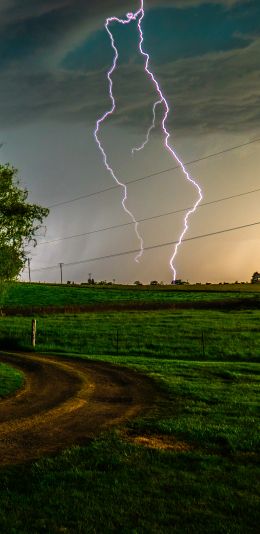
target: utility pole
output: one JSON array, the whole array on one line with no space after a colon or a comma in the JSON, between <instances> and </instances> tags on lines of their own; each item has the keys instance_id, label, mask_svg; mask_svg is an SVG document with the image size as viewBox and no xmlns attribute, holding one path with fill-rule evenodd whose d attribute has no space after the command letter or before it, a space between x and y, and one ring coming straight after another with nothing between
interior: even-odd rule
<instances>
[{"instance_id":1,"label":"utility pole","mask_svg":"<svg viewBox=\"0 0 260 534\"><path fill-rule=\"evenodd\" d=\"M31 272L30 265L31 261L29 257L27 260L28 264L28 271L29 281L31 284Z\"/></svg>"},{"instance_id":2,"label":"utility pole","mask_svg":"<svg viewBox=\"0 0 260 534\"><path fill-rule=\"evenodd\" d=\"M63 274L62 270L64 263L60 262L59 264L60 268L60 282L62 285L63 281Z\"/></svg>"}]
</instances>

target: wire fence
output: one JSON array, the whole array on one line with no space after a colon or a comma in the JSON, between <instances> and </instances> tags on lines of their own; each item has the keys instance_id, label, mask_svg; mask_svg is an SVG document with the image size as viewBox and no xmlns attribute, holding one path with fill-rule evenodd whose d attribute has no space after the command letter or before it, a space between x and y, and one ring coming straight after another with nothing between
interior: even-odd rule
<instances>
[{"instance_id":1,"label":"wire fence","mask_svg":"<svg viewBox=\"0 0 260 534\"><path fill-rule=\"evenodd\" d=\"M236 360L238 359L255 361L260 355L260 331L255 325L241 328L239 324L231 328L222 324L201 327L198 323L190 325L186 315L182 325L172 322L171 327L166 321L159 324L137 324L133 321L126 324L110 324L111 319L101 315L93 321L90 317L80 318L68 316L51 320L43 317L37 318L36 345L36 351L49 351L67 352L93 355L132 356L140 356L176 359ZM27 350L32 348L31 318L16 318L17 325L4 324L3 320L0 321L0 349L18 349Z\"/></svg>"}]
</instances>

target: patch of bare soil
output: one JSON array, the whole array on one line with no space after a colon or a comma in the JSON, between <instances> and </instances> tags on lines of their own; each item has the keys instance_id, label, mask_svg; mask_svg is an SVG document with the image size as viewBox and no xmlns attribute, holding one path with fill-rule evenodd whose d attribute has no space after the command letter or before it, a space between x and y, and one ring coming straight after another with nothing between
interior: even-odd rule
<instances>
[{"instance_id":1,"label":"patch of bare soil","mask_svg":"<svg viewBox=\"0 0 260 534\"><path fill-rule=\"evenodd\" d=\"M191 450L191 446L185 442L176 440L173 436L159 435L131 435L126 433L124 435L124 439L138 445L144 446L150 448L164 450L169 450L179 452L186 452Z\"/></svg>"},{"instance_id":2,"label":"patch of bare soil","mask_svg":"<svg viewBox=\"0 0 260 534\"><path fill-rule=\"evenodd\" d=\"M86 442L111 426L120 424L136 416L152 407L158 394L153 383L146 377L132 370L104 363L57 357L25 354L6 354L0 354L0 361L8 363L23 371L26 378L24 387L13 396L0 401L0 465L14 464L35 459L43 455L53 453L70 446Z\"/></svg>"}]
</instances>

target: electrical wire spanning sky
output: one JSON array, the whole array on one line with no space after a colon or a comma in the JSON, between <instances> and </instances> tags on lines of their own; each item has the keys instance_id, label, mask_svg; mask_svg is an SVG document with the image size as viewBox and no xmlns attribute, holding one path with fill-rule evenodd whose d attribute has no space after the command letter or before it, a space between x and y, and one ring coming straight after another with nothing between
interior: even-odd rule
<instances>
[{"instance_id":1,"label":"electrical wire spanning sky","mask_svg":"<svg viewBox=\"0 0 260 534\"><path fill-rule=\"evenodd\" d=\"M203 197L201 189L199 185L189 174L184 165L170 144L170 134L166 125L170 109L167 101L158 82L150 68L150 57L143 47L144 38L142 24L145 15L144 4L144 0L140 0L140 9L134 13L127 13L125 20L117 17L111 17L106 19L105 27L108 34L115 54L112 66L107 74L109 86L109 93L112 105L111 109L104 113L102 117L96 122L96 128L94 133L96 141L103 156L104 164L118 185L122 186L123 192L122 205L124 210L131 218L135 225L135 231L140 243L140 250L135 259L138 262L143 253L144 247L143 240L139 232L138 223L134 216L127 207L127 189L126 185L119 181L114 171L108 162L108 158L99 138L100 127L108 117L114 113L116 106L115 100L113 94L113 86L112 75L116 68L119 55L113 35L109 28L110 24L115 22L124 25L137 21L139 36L139 49L140 53L144 58L144 69L148 77L152 83L158 96L158 100L153 104L153 122L147 133L144 143L139 147L132 149L132 153L142 150L149 141L150 133L155 126L156 116L156 107L161 104L164 109L164 113L161 123L161 127L164 139L164 146L171 156L179 165L186 178L194 187L197 191L198 197L193 207L186 212L184 219L184 226L181 234L176 244L172 255L170 259L170 265L174 282L176 279L176 271L174 263L178 250L189 227L189 219L191 214L195 213L196 210Z\"/></svg>"}]
</instances>

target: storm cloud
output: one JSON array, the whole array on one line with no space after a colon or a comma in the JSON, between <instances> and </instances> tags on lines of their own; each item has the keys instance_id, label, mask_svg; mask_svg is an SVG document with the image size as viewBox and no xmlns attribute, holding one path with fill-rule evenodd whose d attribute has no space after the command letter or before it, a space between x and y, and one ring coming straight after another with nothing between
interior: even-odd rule
<instances>
[{"instance_id":1,"label":"storm cloud","mask_svg":"<svg viewBox=\"0 0 260 534\"><path fill-rule=\"evenodd\" d=\"M51 209L46 240L66 237L66 240L44 245L33 251L33 269L134 249L138 245L131 225L99 232L104 228L129 222L121 207L121 193L108 174L93 136L95 122L111 105L108 93L107 71L113 60L113 51L104 28L105 19L110 16L120 16L139 7L137 0L0 0L0 138L1 160L14 163L34 202L44 205L60 204ZM208 160L207 155L246 142L256 135L259 128L260 100L260 69L259 0L146 0L145 35L144 48L151 53L151 68L158 79L170 106L169 127L174 145L184 162L206 157L192 168L192 175L202 185L205 202L211 204L198 211L191 221L191 236L239 225L248 224L258 220L259 200L257 193L242 195L250 189L257 191L259 184L259 153L257 143ZM153 132L149 146L134 159L130 149L143 141L152 118L152 105L157 97L153 85L144 73L143 64L137 49L137 33L135 24L123 28L115 23L113 30L119 50L118 70L113 76L116 111L103 125L101 135L111 163L120 179L134 182L129 188L128 205L138 219L143 219L140 229L147 246L176 240L183 225L183 213L173 213L192 204L195 193L179 171L164 172L175 165L161 142L159 127L161 110L157 107L158 137ZM177 266L181 278L190 280L247 279L259 261L258 230L250 227L247 232L231 233L214 241L204 240L193 241L183 247ZM144 255L143 262L138 265L127 257L111 262L95 262L91 264L95 279L120 279L125 281L157 279L169 279L168 262L171 251L167 248ZM66 269L69 280L86 280L87 263ZM59 274L58 268L53 271L43 271L40 279L54 281ZM233 198L234 192L242 193L239 199ZM225 197L226 202L210 203ZM167 214L166 218L157 218L157 214ZM73 233L79 237L67 240ZM145 175L149 180L138 180Z\"/></svg>"},{"instance_id":2,"label":"storm cloud","mask_svg":"<svg viewBox=\"0 0 260 534\"><path fill-rule=\"evenodd\" d=\"M94 120L108 106L106 73L105 69L69 69L64 66L64 58L98 29L102 28L106 17L112 14L119 14L138 7L138 2L111 0L102 1L70 0L48 0L35 2L31 0L6 0L1 2L0 42L5 43L0 56L1 73L0 96L0 119L2 128L33 121L54 118L62 121L87 122ZM156 65L156 75L160 78L164 91L175 111L171 116L171 126L183 132L191 128L205 132L217 130L242 131L257 127L260 107L259 74L260 40L256 35L246 36L247 41L243 47L164 62ZM144 78L141 65L134 64L122 64L115 78L115 88L118 98L118 111L113 121L132 128L142 128L150 119L150 106L155 96L152 88ZM186 7L203 4L203 0L169 1L148 0L147 8L169 6ZM219 0L219 4L229 7L240 2L234 0Z\"/></svg>"}]
</instances>

